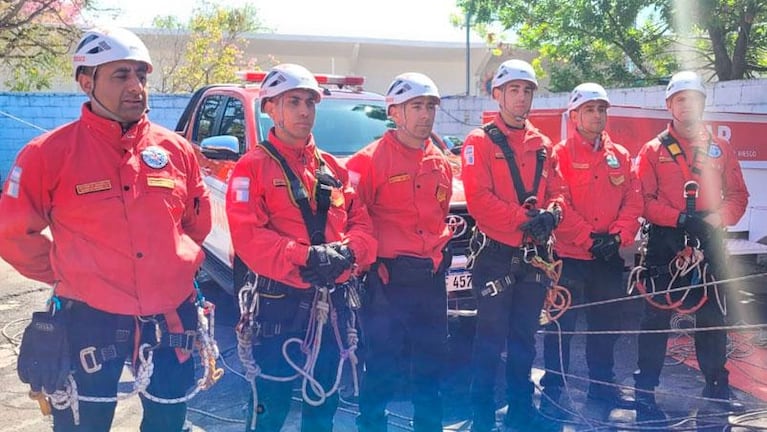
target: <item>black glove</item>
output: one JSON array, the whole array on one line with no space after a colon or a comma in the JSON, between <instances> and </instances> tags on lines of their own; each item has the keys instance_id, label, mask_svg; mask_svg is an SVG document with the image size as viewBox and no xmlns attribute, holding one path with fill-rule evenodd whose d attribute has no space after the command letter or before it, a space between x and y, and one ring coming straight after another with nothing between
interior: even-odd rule
<instances>
[{"instance_id":1,"label":"black glove","mask_svg":"<svg viewBox=\"0 0 767 432\"><path fill-rule=\"evenodd\" d=\"M715 230L714 227L703 219L700 214L696 213L691 214L681 213L678 219L678 226L684 229L689 236L696 238L701 241L707 240Z\"/></svg>"},{"instance_id":2,"label":"black glove","mask_svg":"<svg viewBox=\"0 0 767 432\"><path fill-rule=\"evenodd\" d=\"M48 394L65 388L70 371L70 357L69 346L63 313L59 312L53 315L49 312L35 312L29 325L24 331L17 363L17 371L21 381L30 385L32 391L39 392L44 389Z\"/></svg>"},{"instance_id":3,"label":"black glove","mask_svg":"<svg viewBox=\"0 0 767 432\"><path fill-rule=\"evenodd\" d=\"M530 209L527 214L532 218L519 227L526 233L532 237L535 242L540 243L546 243L551 235L558 222L558 218L553 211L546 210Z\"/></svg>"},{"instance_id":4,"label":"black glove","mask_svg":"<svg viewBox=\"0 0 767 432\"><path fill-rule=\"evenodd\" d=\"M306 266L300 269L300 274L303 280L313 285L324 286L329 285L334 283L335 279L352 266L352 262L328 244L310 246Z\"/></svg>"},{"instance_id":5,"label":"black glove","mask_svg":"<svg viewBox=\"0 0 767 432\"><path fill-rule=\"evenodd\" d=\"M620 246L620 238L618 234L602 233L591 233L590 236L593 239L593 243L589 251L595 259L601 259L605 261L608 261L618 254Z\"/></svg>"},{"instance_id":6,"label":"black glove","mask_svg":"<svg viewBox=\"0 0 767 432\"><path fill-rule=\"evenodd\" d=\"M350 262L350 266L354 264L356 260L353 250L346 245L339 242L334 242L327 245L340 254Z\"/></svg>"}]
</instances>

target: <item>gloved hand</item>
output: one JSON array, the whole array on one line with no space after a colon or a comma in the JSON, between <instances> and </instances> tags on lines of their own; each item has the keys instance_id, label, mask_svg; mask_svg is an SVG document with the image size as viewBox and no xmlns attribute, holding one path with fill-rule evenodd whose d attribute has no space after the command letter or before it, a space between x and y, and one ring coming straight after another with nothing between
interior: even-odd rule
<instances>
[{"instance_id":1,"label":"gloved hand","mask_svg":"<svg viewBox=\"0 0 767 432\"><path fill-rule=\"evenodd\" d=\"M350 266L354 264L356 260L353 250L346 245L339 242L334 242L327 245L340 254L344 257L350 262Z\"/></svg>"},{"instance_id":2,"label":"gloved hand","mask_svg":"<svg viewBox=\"0 0 767 432\"><path fill-rule=\"evenodd\" d=\"M589 251L595 259L601 259L605 261L608 261L619 252L620 244L620 238L618 234L602 233L591 233L590 236L593 239L593 243Z\"/></svg>"},{"instance_id":3,"label":"gloved hand","mask_svg":"<svg viewBox=\"0 0 767 432\"><path fill-rule=\"evenodd\" d=\"M17 372L21 381L30 385L32 391L39 392L43 389L49 394L65 388L71 368L69 346L63 315L60 311L53 315L49 312L35 312L30 323L24 331L17 363Z\"/></svg>"},{"instance_id":4,"label":"gloved hand","mask_svg":"<svg viewBox=\"0 0 767 432\"><path fill-rule=\"evenodd\" d=\"M703 219L700 214L696 213L691 214L681 213L678 219L678 226L684 229L689 236L696 238L701 241L707 240L715 230L714 227Z\"/></svg>"},{"instance_id":5,"label":"gloved hand","mask_svg":"<svg viewBox=\"0 0 767 432\"><path fill-rule=\"evenodd\" d=\"M309 253L305 267L300 268L300 273L303 280L313 285L323 286L333 284L336 278L353 265L351 261L328 244L310 246Z\"/></svg>"},{"instance_id":6,"label":"gloved hand","mask_svg":"<svg viewBox=\"0 0 767 432\"><path fill-rule=\"evenodd\" d=\"M551 235L558 222L558 218L554 211L548 210L530 209L526 214L531 218L519 227L526 233L532 237L535 242L540 243L546 243Z\"/></svg>"}]
</instances>

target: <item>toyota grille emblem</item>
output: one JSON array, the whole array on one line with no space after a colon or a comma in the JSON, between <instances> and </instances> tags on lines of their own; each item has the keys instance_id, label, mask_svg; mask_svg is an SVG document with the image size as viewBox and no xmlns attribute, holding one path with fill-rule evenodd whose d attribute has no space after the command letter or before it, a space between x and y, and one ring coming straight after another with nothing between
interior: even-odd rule
<instances>
[{"instance_id":1,"label":"toyota grille emblem","mask_svg":"<svg viewBox=\"0 0 767 432\"><path fill-rule=\"evenodd\" d=\"M446 223L448 227L452 234L452 238L458 238L462 236L467 232L468 226L466 219L459 215L455 215L451 214L446 217Z\"/></svg>"}]
</instances>

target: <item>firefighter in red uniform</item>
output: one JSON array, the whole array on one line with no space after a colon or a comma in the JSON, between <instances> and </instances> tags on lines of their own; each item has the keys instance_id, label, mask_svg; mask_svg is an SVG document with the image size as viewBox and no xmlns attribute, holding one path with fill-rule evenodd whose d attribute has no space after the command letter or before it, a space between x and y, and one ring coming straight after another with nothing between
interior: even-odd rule
<instances>
[{"instance_id":1,"label":"firefighter in red uniform","mask_svg":"<svg viewBox=\"0 0 767 432\"><path fill-rule=\"evenodd\" d=\"M119 27L86 31L74 53L75 79L88 97L78 120L38 137L22 149L12 169L0 206L0 255L24 276L53 285L52 309L56 312L37 312L23 338L18 365L20 377L36 391L52 392L63 388L71 367L77 393L82 397L114 397L125 360L137 358L133 339L156 345L155 328L162 330L162 337L153 353L154 372L147 393L162 398L180 398L195 384L194 365L190 355L197 324L193 278L204 257L200 244L211 228L210 204L191 145L178 135L150 122L147 117L147 76L153 68L147 49L136 35ZM53 409L54 431L109 431L116 403L79 401L79 427L71 409ZM180 431L185 419L186 403L160 404L142 396L143 416L141 431ZM40 232L49 227L52 238Z\"/></svg>"},{"instance_id":2,"label":"firefighter in red uniform","mask_svg":"<svg viewBox=\"0 0 767 432\"><path fill-rule=\"evenodd\" d=\"M646 263L649 279L644 284L666 289L670 281L669 263L687 244L697 247L703 252L710 273L721 279L725 277L724 258L726 252L722 238L722 227L735 224L744 213L749 195L746 188L739 163L729 142L711 135L701 120L705 105L706 91L699 75L689 70L674 75L668 84L665 95L667 107L673 118L668 128L642 148L637 168L645 203L644 217L650 223L647 244ZM665 357L668 333L641 333L638 339L638 370L635 375L638 420L666 418L656 403L653 391L658 384ZM728 382L726 343L727 336L724 330L694 332L697 359L706 382L702 396L720 400L726 410L743 408L732 397ZM712 295L695 313L697 328L724 326L724 315ZM662 310L647 303L641 326L642 330L668 330L672 310ZM703 278L696 270L679 279L674 287L697 284ZM685 301L685 307L698 304L704 294L701 287L689 293ZM697 199L685 200L685 189L691 180L697 182L699 193Z\"/></svg>"},{"instance_id":3,"label":"firefighter in red uniform","mask_svg":"<svg viewBox=\"0 0 767 432\"><path fill-rule=\"evenodd\" d=\"M624 262L619 253L619 248L633 243L638 230L643 204L639 183L632 170L630 154L624 147L613 142L605 129L610 102L604 88L597 83L582 83L572 91L568 106L570 125L568 138L554 147L554 154L559 162L560 170L570 192L568 223L556 229L555 253L564 263L559 284L569 290L575 302L598 302L621 297L625 293L622 279ZM544 354L546 373L541 382L545 390L541 400L541 412L558 415L554 403L558 404L563 384L562 372L567 373L569 368L571 334L555 334L558 329L564 332L574 332L577 314L571 310L558 319L558 326L549 325L544 340ZM586 335L586 358L590 380L613 384L614 347L618 338L617 334ZM621 323L621 308L616 303L585 308L588 331L618 331ZM591 382L586 396L613 408L621 402L619 388Z\"/></svg>"},{"instance_id":4,"label":"firefighter in red uniform","mask_svg":"<svg viewBox=\"0 0 767 432\"><path fill-rule=\"evenodd\" d=\"M469 212L476 221L476 227L470 246L473 263L472 287L478 302L477 326L473 349L471 397L473 409L473 432L490 431L495 427L494 383L501 353L506 346L506 371L508 411L504 422L513 430L538 430L547 427L537 413L532 401L533 385L529 378L535 354L535 334L539 326L539 317L550 282L540 270L531 266L530 261L535 255L549 259L548 243L552 232L563 216L566 189L555 160L551 156L551 141L527 120L537 83L534 71L528 62L514 59L501 63L492 80L492 95L499 105L499 112L492 122L471 132L464 142L462 154L462 175Z\"/></svg>"},{"instance_id":5,"label":"firefighter in red uniform","mask_svg":"<svg viewBox=\"0 0 767 432\"><path fill-rule=\"evenodd\" d=\"M405 73L396 77L386 93L387 112L396 125L396 129L388 131L383 136L355 154L346 164L361 200L368 206L378 242L377 259L367 276L362 321L366 346L366 369L362 384L359 406L358 429L364 432L387 431L386 406L394 397L399 376L412 376L412 400L414 407L414 431L442 431L442 408L440 392L441 369L446 352L447 330L447 307L445 271L450 265L450 255L445 252L451 234L445 222L452 193L452 172L448 161L442 150L431 141L430 136L440 98L437 88L431 79L421 73ZM404 351L410 355L408 359L401 358Z\"/></svg>"},{"instance_id":6,"label":"firefighter in red uniform","mask_svg":"<svg viewBox=\"0 0 767 432\"><path fill-rule=\"evenodd\" d=\"M238 160L231 177L225 205L235 252L256 276L255 286L260 296L258 304L259 341L254 348L254 357L264 374L280 377L296 374L283 356L283 346L289 338L302 338L309 323L309 311L316 290L328 289L340 323L348 311L345 298L353 264L368 265L374 260L376 245L369 216L364 204L357 199L348 182L347 173L333 156L318 149L312 135L317 104L321 101L322 90L313 75L302 66L284 63L271 69L262 84L260 92L261 108L275 123L266 140ZM257 382L258 412L255 431L280 431L291 405L292 381L279 382L259 377ZM335 379L341 352L329 323L324 329L313 375L325 390L330 390ZM334 392L320 404L303 404L301 431L310 432L333 431L333 419L338 403L338 393ZM246 430L251 431L253 410L249 409Z\"/></svg>"}]
</instances>

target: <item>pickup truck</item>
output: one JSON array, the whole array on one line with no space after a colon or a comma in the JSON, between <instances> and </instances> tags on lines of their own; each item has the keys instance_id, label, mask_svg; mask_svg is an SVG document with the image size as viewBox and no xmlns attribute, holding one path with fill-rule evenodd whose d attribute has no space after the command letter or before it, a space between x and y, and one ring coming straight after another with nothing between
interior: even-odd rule
<instances>
[{"instance_id":1,"label":"pickup truck","mask_svg":"<svg viewBox=\"0 0 767 432\"><path fill-rule=\"evenodd\" d=\"M202 245L207 255L202 270L231 295L237 292L247 271L246 267L233 251L225 209L225 195L228 181L235 163L240 157L266 138L273 124L268 116L260 111L259 84L265 76L265 72L245 72L240 75L244 83L219 84L202 87L194 93L179 120L175 130L193 145L211 195L213 218L213 229ZM323 99L317 106L316 122L312 133L319 147L343 160L383 134L392 124L385 111L385 100L382 95L362 90L364 79L360 77L327 75L315 75L323 90ZM460 175L460 159L449 151L443 140L434 133L433 140L445 150L454 167L455 178L450 213L446 220L453 234L450 245L454 257L447 275L447 284L451 310L456 311L471 306L471 273L465 268L466 260L465 253L474 220L467 213Z\"/></svg>"}]
</instances>

